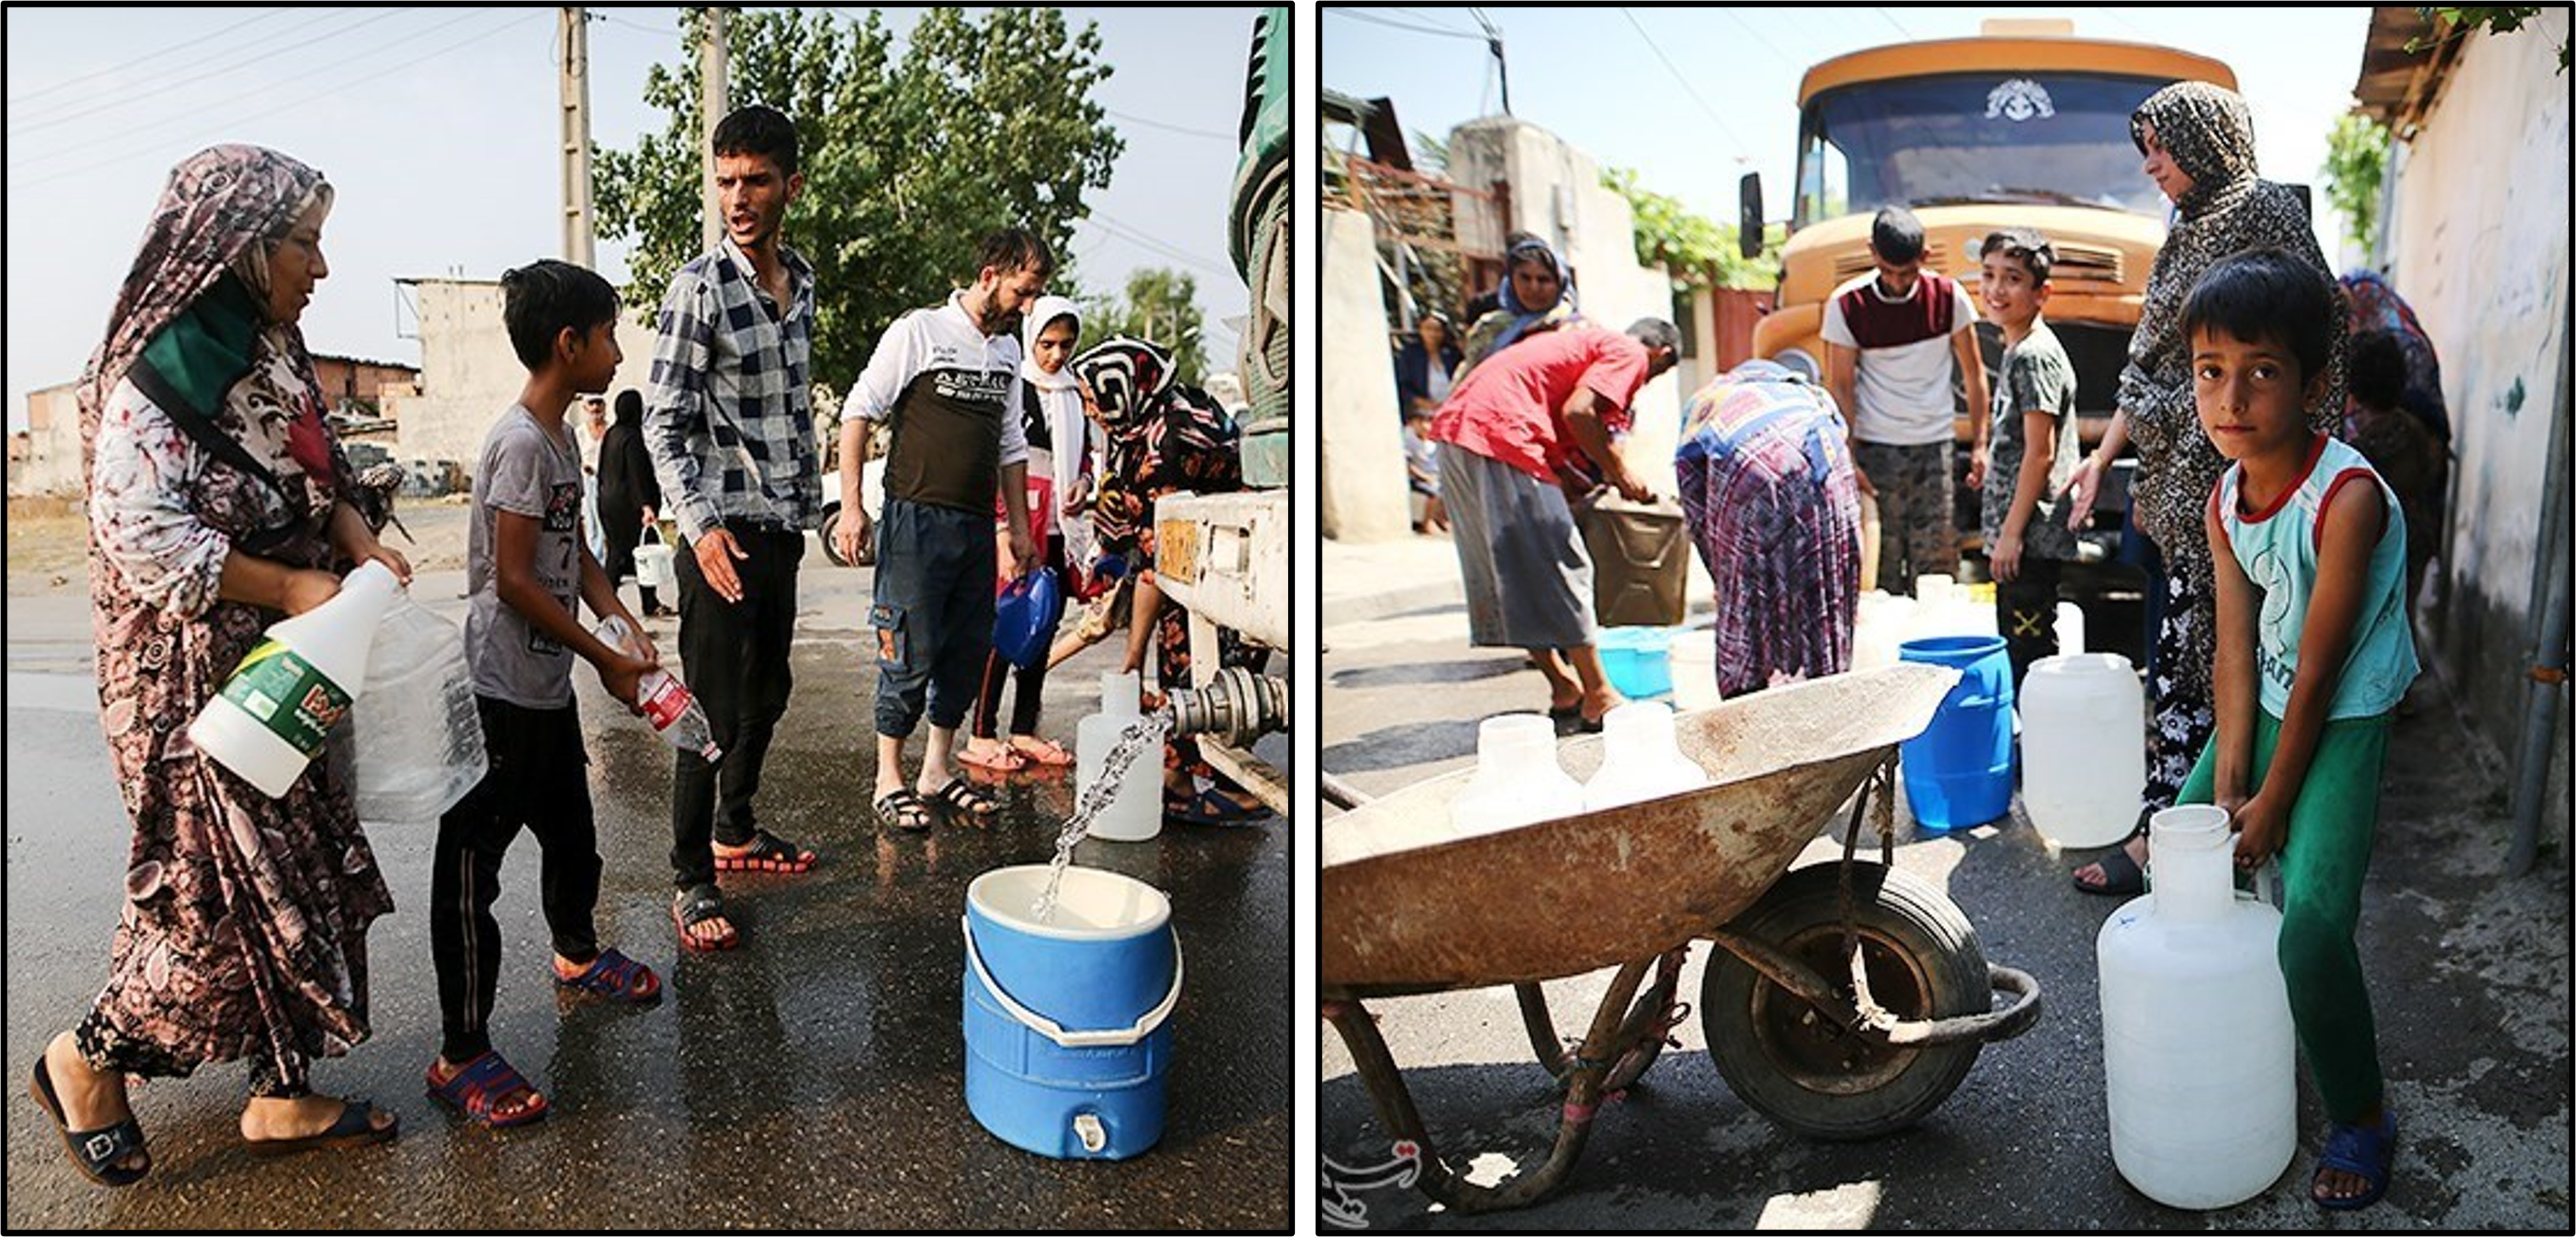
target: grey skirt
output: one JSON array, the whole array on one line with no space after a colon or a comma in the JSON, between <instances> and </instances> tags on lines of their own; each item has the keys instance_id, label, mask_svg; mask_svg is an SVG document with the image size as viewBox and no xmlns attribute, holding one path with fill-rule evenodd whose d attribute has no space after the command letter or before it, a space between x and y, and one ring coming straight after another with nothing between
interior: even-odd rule
<instances>
[{"instance_id":1,"label":"grey skirt","mask_svg":"<svg viewBox=\"0 0 2576 1237\"><path fill-rule=\"evenodd\" d=\"M1570 648L1595 643L1592 609L1593 574L1565 496L1558 486L1455 445L1444 444L1438 453L1442 495L1453 525L1452 538L1460 561L1473 645L1530 648Z\"/></svg>"}]
</instances>

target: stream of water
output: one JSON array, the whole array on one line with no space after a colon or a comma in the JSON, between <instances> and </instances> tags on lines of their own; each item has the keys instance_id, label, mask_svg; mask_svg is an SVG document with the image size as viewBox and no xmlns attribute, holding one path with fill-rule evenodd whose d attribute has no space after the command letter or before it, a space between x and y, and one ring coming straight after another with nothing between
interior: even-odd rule
<instances>
[{"instance_id":1,"label":"stream of water","mask_svg":"<svg viewBox=\"0 0 2576 1237\"><path fill-rule=\"evenodd\" d=\"M1049 923L1058 900L1059 887L1076 845L1086 836L1092 820L1114 800L1129 768L1144 750L1160 747L1171 725L1168 710L1141 717L1126 728L1104 758L1101 773L1090 785L1078 788L1074 809L1060 832L1048 882L1032 911L1038 923Z\"/></svg>"}]
</instances>

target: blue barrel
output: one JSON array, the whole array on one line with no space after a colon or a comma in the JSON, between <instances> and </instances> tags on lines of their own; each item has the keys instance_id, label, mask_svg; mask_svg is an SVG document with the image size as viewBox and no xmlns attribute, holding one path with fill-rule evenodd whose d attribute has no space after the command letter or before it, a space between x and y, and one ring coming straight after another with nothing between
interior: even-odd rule
<instances>
[{"instance_id":1,"label":"blue barrel","mask_svg":"<svg viewBox=\"0 0 2576 1237\"><path fill-rule=\"evenodd\" d=\"M1963 675L1945 698L1925 732L1900 745L1904 784L1913 815L1921 831L1935 834L2008 816L2012 786L2012 741L2013 693L2006 641L1992 636L1945 636L1906 641L1900 647L1900 660L1957 668Z\"/></svg>"},{"instance_id":2,"label":"blue barrel","mask_svg":"<svg viewBox=\"0 0 2576 1237\"><path fill-rule=\"evenodd\" d=\"M1174 1035L1170 1017L1182 984L1181 960L1167 897L1151 886L1112 872L1068 866L1054 914L1041 924L1032 912L1051 875L1047 864L990 870L971 882L967 896L963 1022L966 1045L965 1093L970 1113L993 1135L1024 1150L1059 1159L1123 1159L1142 1153L1157 1143L1164 1127L1166 1071Z\"/></svg>"}]
</instances>

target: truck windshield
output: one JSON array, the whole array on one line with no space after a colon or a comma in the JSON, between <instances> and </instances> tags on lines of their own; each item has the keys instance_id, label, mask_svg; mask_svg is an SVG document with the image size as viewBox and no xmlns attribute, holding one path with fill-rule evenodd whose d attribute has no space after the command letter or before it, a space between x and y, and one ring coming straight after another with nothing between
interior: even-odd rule
<instances>
[{"instance_id":1,"label":"truck windshield","mask_svg":"<svg viewBox=\"0 0 2576 1237\"><path fill-rule=\"evenodd\" d=\"M1967 202L2023 202L2090 206L2162 217L2168 204L2142 170L2143 159L2129 137L2128 118L2138 105L2172 79L2078 73L1986 72L1861 83L1820 94L1810 101L1802 121L1795 226L1893 204L1920 206Z\"/></svg>"}]
</instances>

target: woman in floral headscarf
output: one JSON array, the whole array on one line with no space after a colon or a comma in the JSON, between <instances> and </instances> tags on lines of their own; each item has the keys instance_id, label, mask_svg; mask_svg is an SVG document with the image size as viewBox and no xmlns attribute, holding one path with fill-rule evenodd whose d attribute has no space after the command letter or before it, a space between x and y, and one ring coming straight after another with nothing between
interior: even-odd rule
<instances>
[{"instance_id":1,"label":"woman in floral headscarf","mask_svg":"<svg viewBox=\"0 0 2576 1237\"><path fill-rule=\"evenodd\" d=\"M238 1126L254 1152L384 1142L397 1131L392 1113L311 1094L310 1065L368 1037L365 931L391 904L390 893L356 819L344 748L315 761L280 799L269 798L194 748L185 728L272 622L330 600L344 568L377 559L408 580L409 565L381 545L350 501L351 469L322 418L323 400L296 321L327 268L319 243L333 191L313 169L270 150L229 144L202 151L175 168L78 394L90 517L90 562L102 724L135 833L108 979L83 1020L53 1040L34 1069L33 1091L62 1131L77 1167L103 1185L129 1185L150 1163L124 1093L128 1075L181 1077L210 1062L247 1060L250 1097Z\"/></svg>"},{"instance_id":2,"label":"woman in floral headscarf","mask_svg":"<svg viewBox=\"0 0 2576 1237\"><path fill-rule=\"evenodd\" d=\"M2074 883L2090 893L2129 894L2141 889L2146 821L2153 811L2169 806L2215 727L2211 675L2215 654L2214 566L2203 520L2209 497L2227 463L2200 429L2180 311L2193 285L2218 260L2257 247L2276 247L2305 259L2340 307L2342 295L2315 239L2308 210L2294 189L2258 178L2250 113L2237 93L2205 82L2182 82L2152 94L2131 116L2132 138L2145 159L2144 171L2175 204L2175 220L2152 268L2118 390L2116 414L2100 447L2079 464L2070 487L2069 527L2078 527L2089 513L2100 478L2125 443L2135 442L2140 457L2132 493L2132 518L2162 558L2162 608L2148 674L2150 708L2146 794L2136 829L2125 848L2075 871ZM2342 417L2345 335L2336 331L2327 365L2324 397L2306 410L2312 427L2329 433Z\"/></svg>"},{"instance_id":3,"label":"woman in floral headscarf","mask_svg":"<svg viewBox=\"0 0 2576 1237\"><path fill-rule=\"evenodd\" d=\"M1519 233L1505 254L1505 278L1497 290L1498 307L1478 317L1470 327L1461 350L1463 357L1452 377L1458 383L1483 359L1529 336L1582 320L1569 273L1556 253L1542 239Z\"/></svg>"},{"instance_id":4,"label":"woman in floral headscarf","mask_svg":"<svg viewBox=\"0 0 2576 1237\"><path fill-rule=\"evenodd\" d=\"M1094 528L1102 548L1140 564L1125 671L1139 671L1148 639L1156 646L1160 696L1145 699L1146 709L1160 708L1171 692L1192 686L1193 674L1185 611L1164 604L1148 569L1154 558L1155 505L1160 496L1179 491L1209 495L1242 489L1239 439L1232 418L1202 390L1174 382L1171 358L1151 343L1123 337L1104 342L1075 359L1073 369L1091 395L1107 440L1106 463L1094 512ZM1272 813L1203 759L1193 738L1177 737L1166 743L1164 814L1177 823L1234 824L1267 818ZM1258 669L1267 655L1232 631L1219 628L1218 666Z\"/></svg>"}]
</instances>

